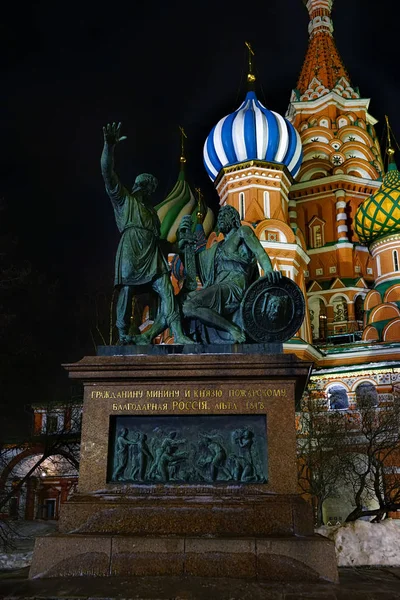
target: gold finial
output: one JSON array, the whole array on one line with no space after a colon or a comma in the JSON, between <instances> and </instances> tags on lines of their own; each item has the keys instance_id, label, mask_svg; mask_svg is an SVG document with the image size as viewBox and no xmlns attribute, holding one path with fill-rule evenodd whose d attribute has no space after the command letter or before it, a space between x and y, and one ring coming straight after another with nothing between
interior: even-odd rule
<instances>
[{"instance_id":1,"label":"gold finial","mask_svg":"<svg viewBox=\"0 0 400 600\"><path fill-rule=\"evenodd\" d=\"M201 210L201 207L203 195L201 191L200 186L199 188L195 188L195 192L196 191L198 196L197 203L197 211L196 215L198 223L202 223L204 219L204 215Z\"/></svg>"},{"instance_id":2,"label":"gold finial","mask_svg":"<svg viewBox=\"0 0 400 600\"><path fill-rule=\"evenodd\" d=\"M388 116L386 114L385 116L387 131L387 147L386 152L388 155L390 160L393 155L394 155L395 151L393 147L392 148L391 133L391 128L389 122Z\"/></svg>"},{"instance_id":3,"label":"gold finial","mask_svg":"<svg viewBox=\"0 0 400 600\"><path fill-rule=\"evenodd\" d=\"M182 168L186 161L184 150L184 139L187 139L187 136L183 128L184 127L179 126L179 127L181 134L181 152L180 161Z\"/></svg>"},{"instance_id":4,"label":"gold finial","mask_svg":"<svg viewBox=\"0 0 400 600\"><path fill-rule=\"evenodd\" d=\"M256 79L255 75L253 73L252 56L254 56L254 52L252 48L250 43L246 41L245 44L248 49L248 70L247 79L248 83L252 86L254 83Z\"/></svg>"}]
</instances>

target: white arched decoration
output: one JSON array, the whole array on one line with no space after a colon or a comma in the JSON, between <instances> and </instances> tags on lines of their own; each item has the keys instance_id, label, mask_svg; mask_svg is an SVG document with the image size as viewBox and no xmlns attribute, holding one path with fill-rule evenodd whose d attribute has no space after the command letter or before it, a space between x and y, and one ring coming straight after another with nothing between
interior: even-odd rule
<instances>
[{"instance_id":1,"label":"white arched decoration","mask_svg":"<svg viewBox=\"0 0 400 600\"><path fill-rule=\"evenodd\" d=\"M399 271L399 257L397 249L396 249L394 250L393 251L393 269L395 272Z\"/></svg>"},{"instance_id":2,"label":"white arched decoration","mask_svg":"<svg viewBox=\"0 0 400 600\"><path fill-rule=\"evenodd\" d=\"M314 296L308 299L308 303L310 315L310 320L312 335L313 340L318 340L323 338L322 331L321 332L322 327L321 318L323 321L326 317L326 308L327 304L325 299L321 296Z\"/></svg>"},{"instance_id":3,"label":"white arched decoration","mask_svg":"<svg viewBox=\"0 0 400 600\"><path fill-rule=\"evenodd\" d=\"M265 218L269 218L271 217L270 208L270 195L269 191L265 190L263 193L263 197L264 213Z\"/></svg>"},{"instance_id":4,"label":"white arched decoration","mask_svg":"<svg viewBox=\"0 0 400 600\"><path fill-rule=\"evenodd\" d=\"M244 192L240 192L239 195L239 212L241 220L244 220L245 218L245 196Z\"/></svg>"},{"instance_id":5,"label":"white arched decoration","mask_svg":"<svg viewBox=\"0 0 400 600\"><path fill-rule=\"evenodd\" d=\"M381 268L381 262L380 257L378 254L376 257L377 275L378 277L381 276L382 273Z\"/></svg>"}]
</instances>

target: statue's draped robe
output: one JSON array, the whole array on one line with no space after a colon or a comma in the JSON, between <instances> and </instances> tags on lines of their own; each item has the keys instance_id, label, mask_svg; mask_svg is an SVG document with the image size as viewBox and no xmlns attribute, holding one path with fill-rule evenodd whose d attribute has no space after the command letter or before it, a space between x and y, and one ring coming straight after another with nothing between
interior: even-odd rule
<instances>
[{"instance_id":1,"label":"statue's draped robe","mask_svg":"<svg viewBox=\"0 0 400 600\"><path fill-rule=\"evenodd\" d=\"M217 242L209 248L202 251L196 255L197 267L200 279L203 285L201 289L189 293L186 298L195 306L209 308L230 320L242 328L240 305L245 293L249 286L259 275L257 263L252 253L244 243L240 245L239 249L231 254L226 248L223 242ZM212 343L231 342L230 334L217 328L192 320L189 329L190 333L199 335L203 343Z\"/></svg>"},{"instance_id":2,"label":"statue's draped robe","mask_svg":"<svg viewBox=\"0 0 400 600\"><path fill-rule=\"evenodd\" d=\"M241 301L249 285L258 274L257 264L252 254L243 243L237 252L229 253L223 241L214 244L208 249L197 255L199 274L204 287L191 293L187 296L194 305L206 307L211 309L222 315L230 315L239 309Z\"/></svg>"},{"instance_id":3,"label":"statue's draped robe","mask_svg":"<svg viewBox=\"0 0 400 600\"><path fill-rule=\"evenodd\" d=\"M125 285L139 286L150 282L169 271L168 264L159 246L160 230L160 223L158 215L152 206L143 203L138 192L130 193L119 181L113 190L106 188L113 206L117 225L121 235L115 262L115 278L114 282L116 286Z\"/></svg>"}]
</instances>

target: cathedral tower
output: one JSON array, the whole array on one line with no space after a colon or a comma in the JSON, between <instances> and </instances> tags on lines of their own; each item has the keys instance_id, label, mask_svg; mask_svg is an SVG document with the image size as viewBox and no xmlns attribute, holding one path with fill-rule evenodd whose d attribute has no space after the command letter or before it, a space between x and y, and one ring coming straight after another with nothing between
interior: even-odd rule
<instances>
[{"instance_id":1,"label":"cathedral tower","mask_svg":"<svg viewBox=\"0 0 400 600\"><path fill-rule=\"evenodd\" d=\"M301 230L306 240L307 252L311 259L306 274L307 291L312 320L314 340L323 340L338 334L361 332L363 326L361 309L363 301L376 276L373 261L365 244L360 241L353 224L355 212L360 204L380 187L383 173L383 165L380 148L374 127L377 121L368 113L369 99L362 98L358 89L353 86L334 41L331 14L333 0L309 0L305 2L309 15L309 45L296 87L293 91L286 116L299 132L303 148L303 162L289 195L290 225L294 231Z\"/></svg>"}]
</instances>

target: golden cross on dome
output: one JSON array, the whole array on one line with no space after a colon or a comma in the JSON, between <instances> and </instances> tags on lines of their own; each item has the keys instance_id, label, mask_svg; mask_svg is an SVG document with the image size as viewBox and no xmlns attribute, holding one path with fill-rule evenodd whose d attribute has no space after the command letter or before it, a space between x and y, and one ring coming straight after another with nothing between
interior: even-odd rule
<instances>
[{"instance_id":1,"label":"golden cross on dome","mask_svg":"<svg viewBox=\"0 0 400 600\"><path fill-rule=\"evenodd\" d=\"M184 140L187 139L187 136L183 128L184 127L179 126L179 127L181 134L181 154L180 161L183 165L186 161L186 159L184 153Z\"/></svg>"},{"instance_id":2,"label":"golden cross on dome","mask_svg":"<svg viewBox=\"0 0 400 600\"><path fill-rule=\"evenodd\" d=\"M252 71L252 66L253 68L252 62L252 58L255 54L249 42L245 41L245 44L248 50L248 69L247 80L249 84L253 84L254 83L256 78L255 77Z\"/></svg>"}]
</instances>

